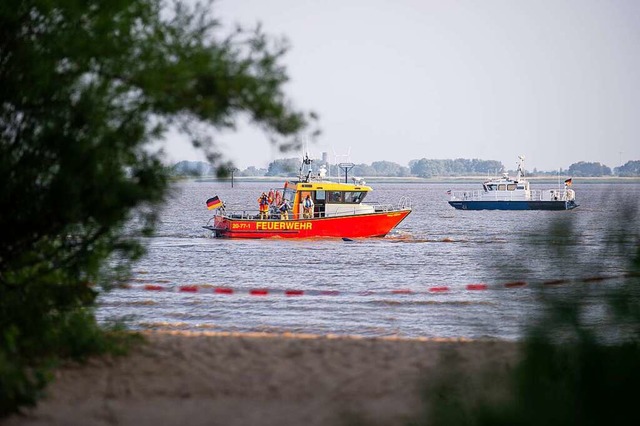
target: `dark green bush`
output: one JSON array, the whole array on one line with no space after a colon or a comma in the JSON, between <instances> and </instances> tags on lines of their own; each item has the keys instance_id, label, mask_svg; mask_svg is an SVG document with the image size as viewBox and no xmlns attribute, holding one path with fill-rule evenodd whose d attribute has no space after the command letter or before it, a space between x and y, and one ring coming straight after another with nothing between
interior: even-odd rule
<instances>
[{"instance_id":1,"label":"dark green bush","mask_svg":"<svg viewBox=\"0 0 640 426\"><path fill-rule=\"evenodd\" d=\"M193 145L204 150L211 162L225 170L231 167L218 153L211 137L215 129L233 128L238 115L243 113L267 132L274 143L293 147L299 139L295 136L314 116L293 110L281 89L288 77L280 62L287 46L270 40L260 31L237 30L225 37L210 12L211 5L152 0L3 0L0 5L0 198L3 202L0 226L0 416L36 401L50 376L50 369L65 359L76 359L121 348L119 341L96 325L92 311L97 293L118 283L143 251L138 239L152 233L160 209L168 193L169 171L162 165L163 153L153 146L171 126L188 135Z\"/></svg>"}]
</instances>

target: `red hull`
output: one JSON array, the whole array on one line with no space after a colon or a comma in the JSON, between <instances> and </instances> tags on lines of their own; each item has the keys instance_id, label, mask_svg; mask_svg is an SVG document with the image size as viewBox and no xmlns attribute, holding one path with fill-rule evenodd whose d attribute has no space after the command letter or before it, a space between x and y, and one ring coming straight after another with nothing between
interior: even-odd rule
<instances>
[{"instance_id":1,"label":"red hull","mask_svg":"<svg viewBox=\"0 0 640 426\"><path fill-rule=\"evenodd\" d=\"M348 238L382 237L404 220L411 211L409 208L405 210L391 211L357 215L308 219L280 220L235 219L222 216L215 216L214 226L205 228L215 231L217 237L234 238L270 238L274 237L285 238L341 237Z\"/></svg>"}]
</instances>

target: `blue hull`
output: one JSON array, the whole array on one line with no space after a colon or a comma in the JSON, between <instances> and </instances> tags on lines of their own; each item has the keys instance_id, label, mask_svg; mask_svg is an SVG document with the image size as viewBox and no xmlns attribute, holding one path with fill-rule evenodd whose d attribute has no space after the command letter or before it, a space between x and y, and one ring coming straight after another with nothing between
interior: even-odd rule
<instances>
[{"instance_id":1,"label":"blue hull","mask_svg":"<svg viewBox=\"0 0 640 426\"><path fill-rule=\"evenodd\" d=\"M449 201L449 204L456 209L467 210L570 210L579 206L573 201L468 201L464 200L462 201Z\"/></svg>"}]
</instances>

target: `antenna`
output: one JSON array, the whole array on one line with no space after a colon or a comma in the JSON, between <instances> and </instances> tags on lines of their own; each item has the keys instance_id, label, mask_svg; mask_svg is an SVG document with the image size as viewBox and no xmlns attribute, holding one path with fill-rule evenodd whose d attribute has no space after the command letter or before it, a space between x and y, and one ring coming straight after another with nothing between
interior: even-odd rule
<instances>
[{"instance_id":1,"label":"antenna","mask_svg":"<svg viewBox=\"0 0 640 426\"><path fill-rule=\"evenodd\" d=\"M340 162L350 162L350 155L351 147L349 147L347 153L345 154L340 154L336 153L336 151L332 146L332 150L334 155L334 159L337 164L338 162L338 158L342 159L343 161Z\"/></svg>"},{"instance_id":2,"label":"antenna","mask_svg":"<svg viewBox=\"0 0 640 426\"><path fill-rule=\"evenodd\" d=\"M309 180L311 176L312 171L311 164L314 161L309 157L308 153L306 153L301 163L299 171L299 179L300 181L309 182ZM306 176L304 176L304 173L306 169Z\"/></svg>"},{"instance_id":3,"label":"antenna","mask_svg":"<svg viewBox=\"0 0 640 426\"><path fill-rule=\"evenodd\" d=\"M345 177L345 183L348 183L348 172L356 165L353 163L348 162L350 163L341 163L337 165L340 167L343 171L344 169Z\"/></svg>"},{"instance_id":4,"label":"antenna","mask_svg":"<svg viewBox=\"0 0 640 426\"><path fill-rule=\"evenodd\" d=\"M340 164L347 164L347 163L351 164L350 155L351 147L348 147L347 153L345 154L338 154L333 146L332 148L334 159L333 164L339 166L337 167L341 167Z\"/></svg>"}]
</instances>

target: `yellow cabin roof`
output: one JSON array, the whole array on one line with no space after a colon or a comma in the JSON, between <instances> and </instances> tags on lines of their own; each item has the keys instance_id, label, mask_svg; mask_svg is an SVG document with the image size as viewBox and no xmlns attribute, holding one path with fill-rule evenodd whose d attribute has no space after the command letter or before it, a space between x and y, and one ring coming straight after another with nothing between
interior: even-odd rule
<instances>
[{"instance_id":1,"label":"yellow cabin roof","mask_svg":"<svg viewBox=\"0 0 640 426\"><path fill-rule=\"evenodd\" d=\"M371 187L363 185L357 185L345 183L340 183L324 181L325 182L320 181L318 182L306 182L288 183L288 186L295 186L297 191L314 191L318 190L333 191L356 191L367 192L372 191Z\"/></svg>"}]
</instances>

